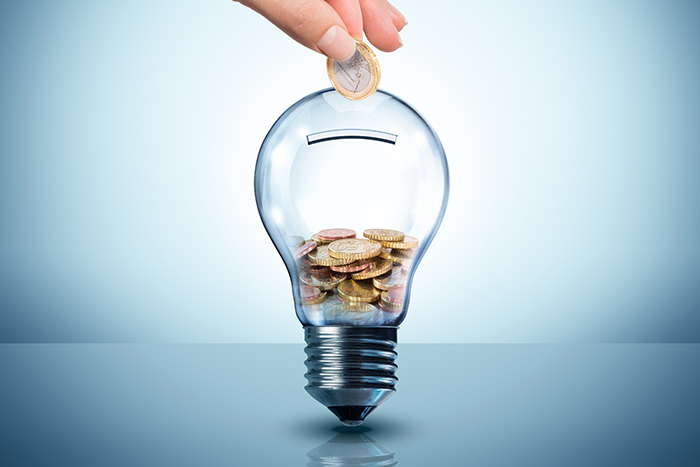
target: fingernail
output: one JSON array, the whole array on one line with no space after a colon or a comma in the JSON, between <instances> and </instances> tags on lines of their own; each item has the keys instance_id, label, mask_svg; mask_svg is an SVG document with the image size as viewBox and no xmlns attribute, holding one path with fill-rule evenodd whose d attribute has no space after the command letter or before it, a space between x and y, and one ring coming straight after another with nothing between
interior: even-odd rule
<instances>
[{"instance_id":1,"label":"fingernail","mask_svg":"<svg viewBox=\"0 0 700 467\"><path fill-rule=\"evenodd\" d=\"M393 4L388 3L388 6L399 16L403 19L404 23L404 27L409 24L408 20L405 17L397 8L392 5Z\"/></svg>"},{"instance_id":2,"label":"fingernail","mask_svg":"<svg viewBox=\"0 0 700 467\"><path fill-rule=\"evenodd\" d=\"M354 39L341 27L336 24L329 29L317 43L317 47L324 53L334 59L340 61L345 61L352 57L356 49L356 44Z\"/></svg>"},{"instance_id":3,"label":"fingernail","mask_svg":"<svg viewBox=\"0 0 700 467\"><path fill-rule=\"evenodd\" d=\"M402 40L399 34L398 38L399 40L399 44L400 44L398 48L402 48L404 45Z\"/></svg>"}]
</instances>

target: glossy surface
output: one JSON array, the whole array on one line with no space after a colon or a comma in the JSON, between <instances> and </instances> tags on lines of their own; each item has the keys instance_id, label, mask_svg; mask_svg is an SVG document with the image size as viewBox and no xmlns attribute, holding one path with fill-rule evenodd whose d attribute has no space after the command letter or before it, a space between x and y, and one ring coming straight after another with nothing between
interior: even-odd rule
<instances>
[{"instance_id":1,"label":"glossy surface","mask_svg":"<svg viewBox=\"0 0 700 467\"><path fill-rule=\"evenodd\" d=\"M616 465L655 466L697 466L700 462L700 405L699 345L398 345L397 392L358 429L344 429L336 417L304 392L304 344L275 345L1 345L0 426L0 465L120 466L125 465L302 466L334 457L339 465L349 465L360 457L378 462L394 459L400 467L433 465L566 466Z\"/></svg>"}]
</instances>

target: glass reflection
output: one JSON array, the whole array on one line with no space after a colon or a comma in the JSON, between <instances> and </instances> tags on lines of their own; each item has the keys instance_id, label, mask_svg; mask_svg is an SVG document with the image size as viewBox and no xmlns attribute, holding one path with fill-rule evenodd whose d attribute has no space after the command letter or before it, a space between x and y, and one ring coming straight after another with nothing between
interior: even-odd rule
<instances>
[{"instance_id":1,"label":"glass reflection","mask_svg":"<svg viewBox=\"0 0 700 467\"><path fill-rule=\"evenodd\" d=\"M309 458L308 467L376 467L395 466L397 462L394 457L394 452L379 444L367 435L357 432L342 432L327 442L313 449L307 454Z\"/></svg>"}]
</instances>

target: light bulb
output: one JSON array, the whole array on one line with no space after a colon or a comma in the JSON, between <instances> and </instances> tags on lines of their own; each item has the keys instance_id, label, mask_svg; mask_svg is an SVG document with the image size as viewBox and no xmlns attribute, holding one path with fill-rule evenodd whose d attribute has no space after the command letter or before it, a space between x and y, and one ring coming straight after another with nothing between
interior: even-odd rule
<instances>
[{"instance_id":1,"label":"light bulb","mask_svg":"<svg viewBox=\"0 0 700 467\"><path fill-rule=\"evenodd\" d=\"M307 392L333 412L345 425L358 426L370 412L395 392L397 331L408 311L412 282L416 269L438 229L445 211L449 188L448 166L440 139L422 116L406 102L380 89L364 101L350 101L331 88L307 96L287 109L268 132L259 152L255 173L255 190L257 206L264 225L289 271L296 313L304 328L306 342ZM327 260L340 263L325 248L334 249L334 244L320 245L336 236L347 236L348 229L361 238L367 229L389 229L405 235L402 243L384 243L379 256L370 257L371 265L354 278L346 269L365 267L364 263L333 265L335 270L315 264ZM335 232L321 238L316 234L328 229L341 229L342 234ZM390 270L378 277L365 278L388 266ZM354 287L361 291L358 296L341 293ZM370 255L377 255L376 244L369 240L365 244L373 246ZM417 241L418 246L408 250L409 243Z\"/></svg>"}]
</instances>

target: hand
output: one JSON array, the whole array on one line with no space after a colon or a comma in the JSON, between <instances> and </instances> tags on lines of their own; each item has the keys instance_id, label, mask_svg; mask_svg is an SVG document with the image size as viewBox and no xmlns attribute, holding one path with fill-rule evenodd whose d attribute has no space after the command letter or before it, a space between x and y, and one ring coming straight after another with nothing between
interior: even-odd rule
<instances>
[{"instance_id":1,"label":"hand","mask_svg":"<svg viewBox=\"0 0 700 467\"><path fill-rule=\"evenodd\" d=\"M299 43L313 50L340 61L348 60L355 53L355 39L361 40L365 31L369 41L378 49L387 52L394 51L403 45L399 33L407 23L402 14L386 0L234 0L258 12Z\"/></svg>"}]
</instances>

